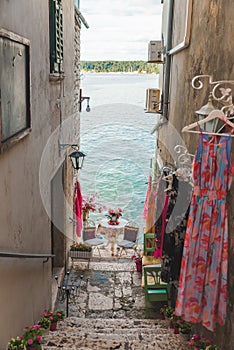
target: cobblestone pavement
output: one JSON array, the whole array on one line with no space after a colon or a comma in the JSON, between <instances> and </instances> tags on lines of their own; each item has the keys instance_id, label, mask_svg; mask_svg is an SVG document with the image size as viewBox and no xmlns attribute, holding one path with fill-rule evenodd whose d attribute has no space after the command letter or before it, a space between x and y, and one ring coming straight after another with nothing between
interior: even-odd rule
<instances>
[{"instance_id":1,"label":"cobblestone pavement","mask_svg":"<svg viewBox=\"0 0 234 350\"><path fill-rule=\"evenodd\" d=\"M72 349L95 349L99 350L106 349L148 349L169 350L167 349L183 350L187 349L186 342L182 335L174 335L167 322L159 319L159 310L161 305L155 307L155 303L150 310L150 320L145 320L145 307L144 294L141 284L141 273L136 272L135 263L129 258L113 258L102 253L101 259L96 256L93 257L90 262L76 260L70 270L70 280L74 282L75 287L74 294L70 299L69 306L69 316L64 321L59 323L57 331L49 333L46 337L45 350L54 350L61 349L65 350ZM66 310L66 300L59 302L57 308Z\"/></svg>"}]
</instances>

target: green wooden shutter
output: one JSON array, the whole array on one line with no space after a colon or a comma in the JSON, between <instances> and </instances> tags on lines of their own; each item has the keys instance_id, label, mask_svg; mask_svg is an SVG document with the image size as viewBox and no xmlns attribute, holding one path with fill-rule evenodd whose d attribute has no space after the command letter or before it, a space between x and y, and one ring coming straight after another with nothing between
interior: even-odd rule
<instances>
[{"instance_id":1,"label":"green wooden shutter","mask_svg":"<svg viewBox=\"0 0 234 350\"><path fill-rule=\"evenodd\" d=\"M59 73L63 72L63 19L62 0L50 0L50 56L50 69L51 73Z\"/></svg>"}]
</instances>

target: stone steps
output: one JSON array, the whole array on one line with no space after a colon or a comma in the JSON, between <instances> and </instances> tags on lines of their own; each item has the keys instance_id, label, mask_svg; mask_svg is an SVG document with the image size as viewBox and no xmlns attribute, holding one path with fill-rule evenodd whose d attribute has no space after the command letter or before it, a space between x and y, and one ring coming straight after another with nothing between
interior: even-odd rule
<instances>
[{"instance_id":1,"label":"stone steps","mask_svg":"<svg viewBox=\"0 0 234 350\"><path fill-rule=\"evenodd\" d=\"M60 349L64 350L73 349L98 349L96 350L113 349L133 350L148 349L160 350L177 349L183 350L187 349L186 343L181 335L176 335L169 329L166 321L156 320L106 319L90 319L71 317L59 323L57 331L51 332L46 336L44 348L46 350L56 350Z\"/></svg>"}]
</instances>

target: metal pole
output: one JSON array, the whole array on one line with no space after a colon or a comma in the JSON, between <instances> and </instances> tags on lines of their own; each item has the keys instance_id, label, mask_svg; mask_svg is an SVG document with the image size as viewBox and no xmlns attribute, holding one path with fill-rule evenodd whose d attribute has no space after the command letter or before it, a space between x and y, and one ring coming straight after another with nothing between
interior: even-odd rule
<instances>
[{"instance_id":1,"label":"metal pole","mask_svg":"<svg viewBox=\"0 0 234 350\"><path fill-rule=\"evenodd\" d=\"M66 317L68 317L69 313L69 289L66 289Z\"/></svg>"}]
</instances>

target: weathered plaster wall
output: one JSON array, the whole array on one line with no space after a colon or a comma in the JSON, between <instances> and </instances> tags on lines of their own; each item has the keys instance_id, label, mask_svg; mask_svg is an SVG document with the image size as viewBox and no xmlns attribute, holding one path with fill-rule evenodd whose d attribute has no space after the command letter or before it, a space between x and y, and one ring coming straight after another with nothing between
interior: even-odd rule
<instances>
[{"instance_id":1,"label":"weathered plaster wall","mask_svg":"<svg viewBox=\"0 0 234 350\"><path fill-rule=\"evenodd\" d=\"M51 253L51 223L41 199L39 184L39 170L41 158L44 149L51 134L62 122L71 117L72 129L68 128L68 136L63 132L61 142L66 143L77 143L78 128L75 139L73 135L74 128L79 121L79 114L76 110L76 120L74 120L74 0L64 1L64 62L65 80L56 82L50 78L49 49L49 0L22 0L18 1L10 0L1 0L0 22L1 27L29 39L31 44L31 87L32 133L0 156L0 221L1 225L0 246L1 251L29 253ZM1 336L0 341L0 348L3 349L10 338L22 334L24 325L36 323L44 308L51 306L51 286L52 278L51 261L43 264L42 259L22 259L0 258L0 274L1 278L0 299L1 310L0 321ZM73 191L70 160L65 158L68 151L59 152L57 141L50 149L50 156L47 162L48 166L48 198L51 194L50 182L57 170L65 162L64 181L65 197L69 199L65 203L64 220L65 235L72 240L73 226L67 222L72 209L71 195ZM64 242L66 251L68 247L67 239ZM57 139L61 135L57 131ZM62 263L65 264L65 254Z\"/></svg>"},{"instance_id":2,"label":"weathered plaster wall","mask_svg":"<svg viewBox=\"0 0 234 350\"><path fill-rule=\"evenodd\" d=\"M170 87L169 122L163 126L160 132L160 136L161 156L166 160L171 161L171 157L166 150L168 147L168 139L170 139L170 147L172 150L178 141L174 136L173 127L180 133L183 126L187 125L198 119L194 112L207 102L209 89L205 88L199 91L192 88L191 83L193 77L200 74L205 74L212 75L214 81L227 79L234 80L234 73L233 56L234 50L233 39L233 32L234 28L233 21L234 11L233 0L206 0L204 1L193 1L192 19L192 23L190 43L189 47L178 53L172 56L171 77ZM225 327L218 327L214 335L215 342L221 346L222 350L229 350L233 349L234 339L234 317L233 313L234 291L234 234L234 216L232 208L234 207L233 185L228 198L229 220L229 234L230 240L229 263L228 302L228 315ZM178 8L181 4L175 1L175 22L177 26L174 26L173 43L177 43L180 35L181 37L180 14ZM181 137L185 142L187 147L190 152L194 153L197 143L197 136L194 134L184 133Z\"/></svg>"}]
</instances>

